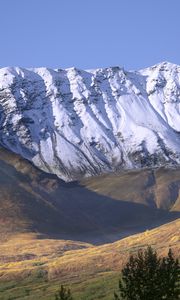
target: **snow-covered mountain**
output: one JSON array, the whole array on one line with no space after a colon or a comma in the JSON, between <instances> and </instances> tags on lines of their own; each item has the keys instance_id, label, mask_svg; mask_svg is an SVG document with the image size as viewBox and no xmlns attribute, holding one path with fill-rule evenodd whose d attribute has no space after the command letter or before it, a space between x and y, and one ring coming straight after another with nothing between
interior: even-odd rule
<instances>
[{"instance_id":1,"label":"snow-covered mountain","mask_svg":"<svg viewBox=\"0 0 180 300\"><path fill-rule=\"evenodd\" d=\"M0 69L0 144L27 159L39 168L47 172L55 174L67 181L78 179L82 177L128 168L134 168L148 166L155 166L167 164L180 164L180 66L165 62L140 71L126 71L122 68L118 67L83 71L75 68L65 69L54 69L42 68L26 69L17 67Z\"/></svg>"}]
</instances>

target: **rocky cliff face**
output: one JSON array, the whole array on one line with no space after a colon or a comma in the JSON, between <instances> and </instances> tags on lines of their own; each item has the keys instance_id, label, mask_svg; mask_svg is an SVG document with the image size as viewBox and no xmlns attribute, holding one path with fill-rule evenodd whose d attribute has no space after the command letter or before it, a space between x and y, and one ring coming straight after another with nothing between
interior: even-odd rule
<instances>
[{"instance_id":1,"label":"rocky cliff face","mask_svg":"<svg viewBox=\"0 0 180 300\"><path fill-rule=\"evenodd\" d=\"M10 150L33 162L37 167L47 172L55 174L67 181L75 180L87 176L128 168L140 168L146 166L156 166L168 164L180 164L180 66L167 63L161 63L150 68L133 72L127 72L119 67L84 71L73 68L64 70L58 69L54 70L45 68L26 69L20 68L0 68L0 144Z\"/></svg>"}]
</instances>

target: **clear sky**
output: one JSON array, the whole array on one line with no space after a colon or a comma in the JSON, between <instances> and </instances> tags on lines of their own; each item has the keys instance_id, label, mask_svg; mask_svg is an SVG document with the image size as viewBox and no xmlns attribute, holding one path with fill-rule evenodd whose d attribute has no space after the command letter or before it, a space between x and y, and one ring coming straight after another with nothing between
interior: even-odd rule
<instances>
[{"instance_id":1,"label":"clear sky","mask_svg":"<svg viewBox=\"0 0 180 300\"><path fill-rule=\"evenodd\" d=\"M0 67L9 66L36 67L41 66L65 68L74 66L85 69L118 65L123 66L127 69L139 69L163 61L169 61L180 65L180 0L0 0Z\"/></svg>"}]
</instances>

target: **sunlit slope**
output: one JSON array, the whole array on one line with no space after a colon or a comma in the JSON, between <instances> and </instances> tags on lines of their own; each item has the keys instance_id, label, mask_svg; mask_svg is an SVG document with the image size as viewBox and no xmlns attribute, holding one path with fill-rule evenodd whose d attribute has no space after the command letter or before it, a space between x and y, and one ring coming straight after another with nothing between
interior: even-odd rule
<instances>
[{"instance_id":1,"label":"sunlit slope","mask_svg":"<svg viewBox=\"0 0 180 300\"><path fill-rule=\"evenodd\" d=\"M155 207L160 208L166 210L176 211L180 211L180 169L178 168L171 169L165 168L158 168L156 169L148 169L132 171L128 171L121 173L110 174L92 178L82 181L82 183L86 188L99 194L108 196L114 199L126 201L143 204L151 207Z\"/></svg>"},{"instance_id":2,"label":"sunlit slope","mask_svg":"<svg viewBox=\"0 0 180 300\"><path fill-rule=\"evenodd\" d=\"M102 245L103 246L94 246L84 243L60 240L46 239L38 240L31 236L21 235L5 243L0 245L0 253L1 267L0 272L1 280L4 280L8 278L27 276L32 275L39 269L44 270L45 277L51 280L56 278L60 278L64 281L74 280L74 278L80 279L95 276L102 272L119 271L127 259L130 253L135 253L137 249L147 247L147 245L151 245L157 250L160 255L165 255L170 247L171 247L175 255L179 257L180 249L180 219L145 232L128 237L114 243Z\"/></svg>"}]
</instances>

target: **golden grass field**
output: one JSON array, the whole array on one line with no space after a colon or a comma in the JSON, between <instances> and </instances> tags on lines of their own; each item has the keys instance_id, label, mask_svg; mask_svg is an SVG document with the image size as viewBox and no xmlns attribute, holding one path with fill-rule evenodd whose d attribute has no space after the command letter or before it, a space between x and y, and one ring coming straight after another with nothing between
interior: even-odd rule
<instances>
[{"instance_id":1,"label":"golden grass field","mask_svg":"<svg viewBox=\"0 0 180 300\"><path fill-rule=\"evenodd\" d=\"M136 253L137 249L142 248L146 248L148 244L155 248L159 255L166 255L170 247L177 257L180 253L180 219L154 229L145 231L145 232L128 237L116 242L99 246L94 246L90 244L79 242L50 239L40 239L34 234L23 234L15 237L6 242L2 243L0 247L0 274L1 282L25 282L32 277L31 289L38 273L42 281L38 291L40 299L44 299L42 295L43 291L43 277L49 291L49 296L53 298L51 294L51 285L57 287L57 282L69 284L76 293L76 287L82 286L85 281L87 285L93 289L92 285L93 280L108 279L110 275L113 285L122 267L127 260L130 253ZM108 295L108 289L105 293L105 297ZM30 296L23 299L31 299ZM114 284L114 289L117 287Z\"/></svg>"}]
</instances>

